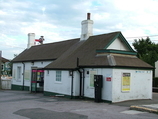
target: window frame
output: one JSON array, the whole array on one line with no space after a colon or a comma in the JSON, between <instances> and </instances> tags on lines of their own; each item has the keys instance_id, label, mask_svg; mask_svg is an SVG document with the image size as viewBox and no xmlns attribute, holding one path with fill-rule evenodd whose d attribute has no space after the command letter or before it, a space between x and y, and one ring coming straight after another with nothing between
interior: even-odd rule
<instances>
[{"instance_id":1,"label":"window frame","mask_svg":"<svg viewBox=\"0 0 158 119\"><path fill-rule=\"evenodd\" d=\"M22 70L21 66L17 66L17 77L16 77L18 81L20 81L22 77L21 73L22 75Z\"/></svg>"},{"instance_id":2,"label":"window frame","mask_svg":"<svg viewBox=\"0 0 158 119\"><path fill-rule=\"evenodd\" d=\"M62 82L62 71L60 70L56 70L56 76L55 81L58 82Z\"/></svg>"}]
</instances>

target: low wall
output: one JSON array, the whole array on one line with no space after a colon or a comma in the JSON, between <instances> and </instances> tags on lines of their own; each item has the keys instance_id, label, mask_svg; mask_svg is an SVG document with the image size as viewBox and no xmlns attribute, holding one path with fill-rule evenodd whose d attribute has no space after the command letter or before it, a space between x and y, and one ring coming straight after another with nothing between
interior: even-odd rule
<instances>
[{"instance_id":1,"label":"low wall","mask_svg":"<svg viewBox=\"0 0 158 119\"><path fill-rule=\"evenodd\" d=\"M11 79L1 79L2 83L2 89L11 89Z\"/></svg>"}]
</instances>

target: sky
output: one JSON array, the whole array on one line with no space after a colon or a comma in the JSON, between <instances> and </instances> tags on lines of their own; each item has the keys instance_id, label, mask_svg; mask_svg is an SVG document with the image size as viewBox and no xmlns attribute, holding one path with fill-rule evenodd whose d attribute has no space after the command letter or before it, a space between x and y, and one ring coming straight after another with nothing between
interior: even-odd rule
<instances>
[{"instance_id":1,"label":"sky","mask_svg":"<svg viewBox=\"0 0 158 119\"><path fill-rule=\"evenodd\" d=\"M75 38L79 38L81 34L81 21L86 20L87 16L87 13L91 13L91 18L94 22L93 29L93 35L108 33L117 31L121 31L124 36L131 46L135 39L145 38L142 36L149 36L152 41L158 43L158 0L0 0L0 49L2 52L2 56L8 59L13 59L15 54L19 54L27 48L28 38L28 33L35 33L35 37L37 40L40 36L44 36L45 40L44 43L50 43L55 42L62 41Z\"/></svg>"}]
</instances>

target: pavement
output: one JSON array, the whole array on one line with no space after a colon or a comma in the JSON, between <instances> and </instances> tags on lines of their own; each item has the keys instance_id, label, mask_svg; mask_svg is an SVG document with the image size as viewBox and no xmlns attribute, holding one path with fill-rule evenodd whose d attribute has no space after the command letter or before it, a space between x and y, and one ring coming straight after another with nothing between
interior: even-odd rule
<instances>
[{"instance_id":1,"label":"pavement","mask_svg":"<svg viewBox=\"0 0 158 119\"><path fill-rule=\"evenodd\" d=\"M129 106L131 110L135 110L147 112L154 113L158 114L158 93L153 93L152 99L145 100L147 99L141 100L135 100L127 101L116 103L116 105L123 106Z\"/></svg>"},{"instance_id":2,"label":"pavement","mask_svg":"<svg viewBox=\"0 0 158 119\"><path fill-rule=\"evenodd\" d=\"M99 103L95 103L94 100L76 99L70 99L62 97L47 96L43 96L43 94L39 93L31 93L28 91L22 91L4 90L0 90L0 119L128 119L158 119L158 115L154 112L152 113L148 113L152 111L144 110L138 111L137 107L141 108L139 107L146 106L143 108L154 109L152 108L157 109L158 103L158 93L153 93L153 99L151 100L135 100L127 101L116 103L107 103L103 102ZM136 107L131 107L134 106Z\"/></svg>"}]
</instances>

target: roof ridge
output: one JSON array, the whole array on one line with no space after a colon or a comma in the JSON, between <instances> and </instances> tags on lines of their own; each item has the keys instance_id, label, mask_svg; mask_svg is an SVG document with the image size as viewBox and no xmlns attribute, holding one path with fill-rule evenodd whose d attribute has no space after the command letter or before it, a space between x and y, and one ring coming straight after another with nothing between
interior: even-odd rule
<instances>
[{"instance_id":1,"label":"roof ridge","mask_svg":"<svg viewBox=\"0 0 158 119\"><path fill-rule=\"evenodd\" d=\"M66 42L74 40L79 40L81 38L74 38L76 39L72 39L60 41L49 43L44 43L46 44L32 46L33 47L41 46L45 45L56 44Z\"/></svg>"},{"instance_id":2,"label":"roof ridge","mask_svg":"<svg viewBox=\"0 0 158 119\"><path fill-rule=\"evenodd\" d=\"M36 45L31 47L34 47L46 45L55 44L69 41L74 40L80 40L80 38L72 38L74 39L69 39L55 42L42 44L43 45ZM106 33L95 35L89 36L91 37L95 37L103 35L112 34L117 33L121 33L121 31L116 31L114 32ZM87 40L88 40L88 39L87 38Z\"/></svg>"},{"instance_id":3,"label":"roof ridge","mask_svg":"<svg viewBox=\"0 0 158 119\"><path fill-rule=\"evenodd\" d=\"M98 36L111 34L117 33L121 33L121 31L118 31L114 32L106 33L95 35L89 36L92 37L97 37Z\"/></svg>"}]
</instances>

